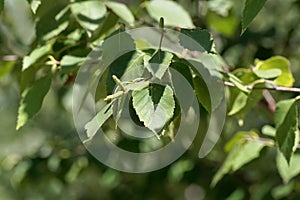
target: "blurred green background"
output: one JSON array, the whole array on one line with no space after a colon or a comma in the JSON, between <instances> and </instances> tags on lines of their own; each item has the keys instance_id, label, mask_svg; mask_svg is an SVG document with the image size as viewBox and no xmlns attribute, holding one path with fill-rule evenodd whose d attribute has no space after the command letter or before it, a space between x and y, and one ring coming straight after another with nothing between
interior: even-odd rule
<instances>
[{"instance_id":1,"label":"blurred green background","mask_svg":"<svg viewBox=\"0 0 300 200\"><path fill-rule=\"evenodd\" d=\"M173 164L158 171L142 174L132 174L116 171L105 166L91 156L85 149L76 133L73 123L71 108L72 85L60 87L54 83L46 98L41 111L31 122L19 131L15 131L20 94L18 82L18 76L23 56L29 53L35 37L34 25L30 19L31 14L28 9L28 4L23 0L5 0L5 12L1 13L0 26L0 200L19 199L41 200L46 199L145 199L153 200L166 199L187 200L202 199L250 199L254 200L265 199L300 199L300 178L296 178L287 185L283 184L276 169L275 158L276 149L269 148L263 151L260 157L233 174L225 176L214 188L210 187L212 178L226 157L224 146L234 133L240 130L260 129L263 124L270 122L270 117L268 113L259 107L251 111L247 116L243 127L239 127L234 117L228 117L220 140L211 153L204 160L197 157L198 148L192 148ZM241 37L241 12L243 4L241 0L213 0L209 1L199 0L177 0L179 4L189 12L195 25L210 30L214 36L217 50L225 59L231 70L238 68L249 68L256 58L265 59L275 55L284 55L290 60L293 73L296 80L295 86L300 87L300 0L269 0L246 32ZM143 18L148 21L142 8L143 1L124 0L137 19ZM282 98L283 94L272 93L274 97ZM158 25L151 21L152 25Z\"/></svg>"}]
</instances>

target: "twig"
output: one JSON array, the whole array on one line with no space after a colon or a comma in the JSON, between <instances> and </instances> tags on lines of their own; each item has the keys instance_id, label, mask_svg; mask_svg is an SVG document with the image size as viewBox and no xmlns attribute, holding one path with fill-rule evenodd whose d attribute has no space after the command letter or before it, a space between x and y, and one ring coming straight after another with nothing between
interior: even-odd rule
<instances>
[{"instance_id":1,"label":"twig","mask_svg":"<svg viewBox=\"0 0 300 200\"><path fill-rule=\"evenodd\" d=\"M278 86L274 85L271 87L254 87L249 85L245 85L247 86L243 86L248 90L252 90L256 89L261 90L267 89L265 90L271 90L287 92L293 92L300 93L300 88L293 88ZM232 87L236 87L237 86L233 83L232 82L224 81L224 85Z\"/></svg>"}]
</instances>

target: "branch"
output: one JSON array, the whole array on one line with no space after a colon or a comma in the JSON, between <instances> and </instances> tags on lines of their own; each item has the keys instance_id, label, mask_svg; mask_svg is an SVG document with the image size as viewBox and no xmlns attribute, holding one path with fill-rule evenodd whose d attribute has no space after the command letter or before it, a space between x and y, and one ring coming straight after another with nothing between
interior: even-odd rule
<instances>
[{"instance_id":1,"label":"branch","mask_svg":"<svg viewBox=\"0 0 300 200\"><path fill-rule=\"evenodd\" d=\"M267 89L265 90L271 90L287 92L293 92L300 93L300 88L293 88L278 86L274 85L271 87L254 87L250 85L245 85L247 86L243 86L248 90L252 90L256 89L261 90ZM236 85L234 83L226 81L224 81L224 85L232 87L236 87ZM268 81L265 82L268 83Z\"/></svg>"}]
</instances>

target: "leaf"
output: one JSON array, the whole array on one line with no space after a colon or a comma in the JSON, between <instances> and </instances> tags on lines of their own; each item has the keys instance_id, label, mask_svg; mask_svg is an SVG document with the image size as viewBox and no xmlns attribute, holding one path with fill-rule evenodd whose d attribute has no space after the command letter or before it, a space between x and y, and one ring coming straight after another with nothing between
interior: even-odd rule
<instances>
[{"instance_id":1,"label":"leaf","mask_svg":"<svg viewBox=\"0 0 300 200\"><path fill-rule=\"evenodd\" d=\"M89 31L93 31L97 29L99 26L103 17L104 17L107 11L106 8L102 2L98 1L82 1L84 2L80 2L71 4L71 10L79 24L84 28Z\"/></svg>"},{"instance_id":2,"label":"leaf","mask_svg":"<svg viewBox=\"0 0 300 200\"><path fill-rule=\"evenodd\" d=\"M194 40L200 45L200 48L199 47L195 46L195 44L194 43L190 44L188 40L180 34L179 37L181 46L182 44L183 46L183 47L188 49L192 51L199 51L199 49L201 48L206 51L209 52L213 51L212 50L213 40L210 33L206 30L200 29L201 28L197 28L195 29L181 29L181 33L185 34L186 35L190 38Z\"/></svg>"},{"instance_id":3,"label":"leaf","mask_svg":"<svg viewBox=\"0 0 300 200\"><path fill-rule=\"evenodd\" d=\"M283 179L284 183L288 183L292 178L298 175L299 175L300 171L300 164L299 166L300 160L300 155L298 154L294 154L291 158L289 164L287 161L285 157L282 153L278 151L277 154L276 160L278 171L282 179Z\"/></svg>"},{"instance_id":4,"label":"leaf","mask_svg":"<svg viewBox=\"0 0 300 200\"><path fill-rule=\"evenodd\" d=\"M130 91L131 90L136 91L141 90L147 87L148 87L150 82L148 81L138 81L140 82L135 82L129 83L125 85L125 89Z\"/></svg>"},{"instance_id":5,"label":"leaf","mask_svg":"<svg viewBox=\"0 0 300 200\"><path fill-rule=\"evenodd\" d=\"M237 170L249 162L258 157L260 152L263 148L265 144L261 142L255 141L255 139L258 139L258 135L254 132L240 132L236 134L237 138L234 137L232 140L235 140L235 142L231 144L231 149L226 159L221 167L215 175L211 184L213 186L215 186L222 178L225 174L231 173ZM244 134L244 137L240 137L240 134Z\"/></svg>"},{"instance_id":6,"label":"leaf","mask_svg":"<svg viewBox=\"0 0 300 200\"><path fill-rule=\"evenodd\" d=\"M227 73L223 75L230 81L230 82L234 84L237 88L245 93L249 93L250 91L245 87L240 79L236 76L230 73Z\"/></svg>"},{"instance_id":7,"label":"leaf","mask_svg":"<svg viewBox=\"0 0 300 200\"><path fill-rule=\"evenodd\" d=\"M247 28L252 21L256 16L260 10L261 10L264 5L266 1L267 0L246 0L245 4L244 5L242 21L242 33L244 33Z\"/></svg>"},{"instance_id":8,"label":"leaf","mask_svg":"<svg viewBox=\"0 0 300 200\"><path fill-rule=\"evenodd\" d=\"M149 14L152 18L158 22L162 16L164 19L164 25L167 26L172 26L184 28L193 28L195 27L190 16L188 12L182 8L179 4L173 1L167 0L153 0L146 3L146 8Z\"/></svg>"},{"instance_id":9,"label":"leaf","mask_svg":"<svg viewBox=\"0 0 300 200\"><path fill-rule=\"evenodd\" d=\"M154 104L150 95L148 88L143 89L138 91L133 91L132 95L133 105L134 108L140 120L140 121L144 123L145 127L149 128L153 133L157 134L172 117L174 113L175 105L175 100L173 95L173 91L170 86L166 86L164 89L163 93L155 109Z\"/></svg>"},{"instance_id":10,"label":"leaf","mask_svg":"<svg viewBox=\"0 0 300 200\"><path fill-rule=\"evenodd\" d=\"M276 128L276 142L277 140L279 150L282 152L288 163L290 162L290 159L297 146L299 142L298 118L298 116L297 99L291 99L287 100L283 100L277 103L275 112L274 116L274 120Z\"/></svg>"},{"instance_id":11,"label":"leaf","mask_svg":"<svg viewBox=\"0 0 300 200\"><path fill-rule=\"evenodd\" d=\"M201 104L206 110L209 113L211 113L212 109L211 103L211 99L209 91L207 86L203 78L198 75L197 75L192 78L193 82L194 90L196 94L198 100Z\"/></svg>"},{"instance_id":12,"label":"leaf","mask_svg":"<svg viewBox=\"0 0 300 200\"><path fill-rule=\"evenodd\" d=\"M121 3L115 2L105 2L105 5L109 8L117 15L131 26L134 26L134 17L133 15L126 5Z\"/></svg>"},{"instance_id":13,"label":"leaf","mask_svg":"<svg viewBox=\"0 0 300 200\"><path fill-rule=\"evenodd\" d=\"M69 1L64 0L56 1L54 6L53 4L54 4L52 0L43 0L39 7L36 11L35 18L38 19L36 23L36 32L38 39L41 39L48 42L51 37L55 37L65 29L69 23L70 15L71 13L69 9Z\"/></svg>"},{"instance_id":14,"label":"leaf","mask_svg":"<svg viewBox=\"0 0 300 200\"><path fill-rule=\"evenodd\" d=\"M258 89L254 89L256 88L260 88L265 86L265 83L262 81L256 81L258 82L254 83L253 89L251 90L249 94L245 94L242 92L239 93L234 101L232 108L228 115L239 115L237 116L241 119L245 117L245 115L249 113L253 107L257 105L257 103L261 100L263 96L262 94L262 90Z\"/></svg>"},{"instance_id":15,"label":"leaf","mask_svg":"<svg viewBox=\"0 0 300 200\"><path fill-rule=\"evenodd\" d=\"M44 98L48 92L50 88L51 82L51 78L50 76L46 76L36 81L29 87L24 90L22 94L22 98L20 104L18 112L18 116L16 129L18 130L28 122L32 117L36 115L36 114L40 109L42 105Z\"/></svg>"},{"instance_id":16,"label":"leaf","mask_svg":"<svg viewBox=\"0 0 300 200\"><path fill-rule=\"evenodd\" d=\"M243 109L246 105L247 103L248 97L245 93L241 92L240 92L236 98L234 102L230 112L229 111L228 115L231 116L237 113Z\"/></svg>"},{"instance_id":17,"label":"leaf","mask_svg":"<svg viewBox=\"0 0 300 200\"><path fill-rule=\"evenodd\" d=\"M49 53L51 50L52 45L49 43L45 45L37 48L32 51L29 55L24 57L23 62L22 71L26 70L28 68L35 63L41 58Z\"/></svg>"},{"instance_id":18,"label":"leaf","mask_svg":"<svg viewBox=\"0 0 300 200\"><path fill-rule=\"evenodd\" d=\"M264 125L261 131L262 133L263 134L267 136L274 137L276 136L276 129L273 127L269 125L265 125L265 127Z\"/></svg>"},{"instance_id":19,"label":"leaf","mask_svg":"<svg viewBox=\"0 0 300 200\"><path fill-rule=\"evenodd\" d=\"M66 66L79 65L85 61L87 59L84 57L78 57L70 55L65 55L60 62L60 63L62 67Z\"/></svg>"},{"instance_id":20,"label":"leaf","mask_svg":"<svg viewBox=\"0 0 300 200\"><path fill-rule=\"evenodd\" d=\"M167 70L172 60L173 56L173 54L164 51L158 50L151 58L148 62L150 63L146 66L149 72L155 77L159 79L162 79L163 76Z\"/></svg>"},{"instance_id":21,"label":"leaf","mask_svg":"<svg viewBox=\"0 0 300 200\"><path fill-rule=\"evenodd\" d=\"M275 56L263 61L259 61L256 66L256 69L261 71L265 70L265 71L269 70L273 69L272 70L276 69L281 71L281 73L274 81L274 83L280 86L290 87L293 85L294 81L294 79L292 73L290 69L290 61L285 58L281 56Z\"/></svg>"},{"instance_id":22,"label":"leaf","mask_svg":"<svg viewBox=\"0 0 300 200\"><path fill-rule=\"evenodd\" d=\"M253 70L253 71L258 77L266 79L271 79L276 78L281 75L281 70L277 69L271 69L267 70Z\"/></svg>"},{"instance_id":23,"label":"leaf","mask_svg":"<svg viewBox=\"0 0 300 200\"><path fill-rule=\"evenodd\" d=\"M110 103L103 107L97 114L94 118L85 125L85 129L87 134L87 137L90 139L94 137L97 132L108 118L113 114L112 103L111 101Z\"/></svg>"},{"instance_id":24,"label":"leaf","mask_svg":"<svg viewBox=\"0 0 300 200\"><path fill-rule=\"evenodd\" d=\"M31 9L34 14L36 14L36 12L38 8L41 4L41 0L32 0L30 4L31 5Z\"/></svg>"}]
</instances>

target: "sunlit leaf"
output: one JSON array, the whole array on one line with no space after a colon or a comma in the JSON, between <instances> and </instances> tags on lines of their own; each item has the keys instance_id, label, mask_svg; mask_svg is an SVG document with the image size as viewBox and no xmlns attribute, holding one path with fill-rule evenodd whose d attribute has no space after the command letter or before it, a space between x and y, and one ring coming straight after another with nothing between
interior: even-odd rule
<instances>
[{"instance_id":1,"label":"sunlit leaf","mask_svg":"<svg viewBox=\"0 0 300 200\"><path fill-rule=\"evenodd\" d=\"M291 158L289 164L287 161L285 157L282 153L278 151L277 154L276 161L278 170L280 175L285 183L287 183L294 177L300 174L300 164L299 166L300 160L300 155L298 154L294 154Z\"/></svg>"},{"instance_id":2,"label":"sunlit leaf","mask_svg":"<svg viewBox=\"0 0 300 200\"><path fill-rule=\"evenodd\" d=\"M179 4L173 1L167 0L155 0L147 2L146 7L147 10L151 17L158 22L162 16L164 19L164 24L167 26L174 26L184 28L193 28L195 27L190 16L188 12L182 8ZM176 13L176 17L175 18L174 13Z\"/></svg>"},{"instance_id":3,"label":"sunlit leaf","mask_svg":"<svg viewBox=\"0 0 300 200\"><path fill-rule=\"evenodd\" d=\"M268 79L272 79L277 77L281 75L281 70L277 69L271 69L267 70L253 70L253 71L258 77Z\"/></svg>"},{"instance_id":4,"label":"sunlit leaf","mask_svg":"<svg viewBox=\"0 0 300 200\"><path fill-rule=\"evenodd\" d=\"M274 81L274 83L280 86L284 86L289 87L293 86L294 80L290 67L290 61L285 58L281 56L275 56L263 61L258 61L256 68L258 71L259 69L261 74L264 71L266 74L268 70L279 70L282 72L281 73ZM278 74L278 71L273 73L277 74L276 73Z\"/></svg>"},{"instance_id":5,"label":"sunlit leaf","mask_svg":"<svg viewBox=\"0 0 300 200\"><path fill-rule=\"evenodd\" d=\"M29 55L24 57L23 61L23 65L22 69L23 71L25 70L35 63L41 58L49 53L51 49L52 45L49 43L44 46L39 47L33 50Z\"/></svg>"},{"instance_id":6,"label":"sunlit leaf","mask_svg":"<svg viewBox=\"0 0 300 200\"><path fill-rule=\"evenodd\" d=\"M32 0L30 4L31 4L31 9L34 14L35 14L37 10L41 3L41 0Z\"/></svg>"},{"instance_id":7,"label":"sunlit leaf","mask_svg":"<svg viewBox=\"0 0 300 200\"><path fill-rule=\"evenodd\" d=\"M17 125L16 127L17 131L19 129L27 123L31 118L35 116L40 109L42 105L44 98L48 92L50 88L51 82L51 77L47 76L45 77L40 79L36 81L29 87L23 91L18 113Z\"/></svg>"},{"instance_id":8,"label":"sunlit leaf","mask_svg":"<svg viewBox=\"0 0 300 200\"><path fill-rule=\"evenodd\" d=\"M106 8L102 2L98 1L81 1L83 2L72 3L71 6L71 10L78 22L81 26L89 31L93 31L98 28L100 24L102 19L106 13Z\"/></svg>"},{"instance_id":9,"label":"sunlit leaf","mask_svg":"<svg viewBox=\"0 0 300 200\"><path fill-rule=\"evenodd\" d=\"M69 55L67 55L63 57L60 63L62 67L67 66L80 64L87 58L82 57L78 57Z\"/></svg>"},{"instance_id":10,"label":"sunlit leaf","mask_svg":"<svg viewBox=\"0 0 300 200\"><path fill-rule=\"evenodd\" d=\"M109 8L117 15L123 20L129 24L130 26L134 26L134 17L133 15L126 5L121 3L110 1L112 2L106 2L105 5Z\"/></svg>"}]
</instances>

